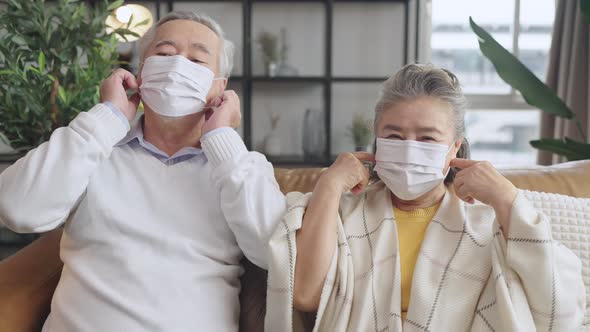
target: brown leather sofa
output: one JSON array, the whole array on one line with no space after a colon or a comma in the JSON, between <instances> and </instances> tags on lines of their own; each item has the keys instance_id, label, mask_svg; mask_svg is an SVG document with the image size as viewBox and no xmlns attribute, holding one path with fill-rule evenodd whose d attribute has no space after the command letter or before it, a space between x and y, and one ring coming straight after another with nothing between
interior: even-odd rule
<instances>
[{"instance_id":1,"label":"brown leather sofa","mask_svg":"<svg viewBox=\"0 0 590 332\"><path fill-rule=\"evenodd\" d=\"M0 332L12 332L39 331L50 309L50 302L61 273L62 265L59 256L59 242L61 235L60 229L48 233L10 258L0 262ZM503 170L503 174L519 188L590 198L590 160L546 167ZM245 261L246 272L242 278L242 292L240 296L242 311L240 322L241 331L262 331L265 308L265 298L266 276L264 271ZM276 169L276 176L283 192L298 191L306 192L311 191L321 171L320 169Z\"/></svg>"}]
</instances>

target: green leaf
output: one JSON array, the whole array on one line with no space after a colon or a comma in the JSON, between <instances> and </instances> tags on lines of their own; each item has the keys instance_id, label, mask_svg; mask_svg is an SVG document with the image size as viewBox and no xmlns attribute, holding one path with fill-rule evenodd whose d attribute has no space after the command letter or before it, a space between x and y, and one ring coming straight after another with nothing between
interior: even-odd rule
<instances>
[{"instance_id":1,"label":"green leaf","mask_svg":"<svg viewBox=\"0 0 590 332\"><path fill-rule=\"evenodd\" d=\"M12 42L13 42L19 45L26 45L26 41L21 36L15 35L12 38Z\"/></svg>"},{"instance_id":2,"label":"green leaf","mask_svg":"<svg viewBox=\"0 0 590 332\"><path fill-rule=\"evenodd\" d=\"M569 161L579 160L590 159L590 144L575 141L568 138L563 139L565 140L557 139L543 139L530 141L531 146L540 150L551 152L556 154L562 156L566 157Z\"/></svg>"},{"instance_id":3,"label":"green leaf","mask_svg":"<svg viewBox=\"0 0 590 332\"><path fill-rule=\"evenodd\" d=\"M22 10L22 7L18 0L8 0L8 3L12 6L16 7L17 9Z\"/></svg>"},{"instance_id":4,"label":"green leaf","mask_svg":"<svg viewBox=\"0 0 590 332\"><path fill-rule=\"evenodd\" d=\"M129 19L129 20L126 25L126 27L129 29L130 28L132 23L134 19L134 14L132 14Z\"/></svg>"},{"instance_id":5,"label":"green leaf","mask_svg":"<svg viewBox=\"0 0 590 332\"><path fill-rule=\"evenodd\" d=\"M0 133L0 141L6 145L10 146L10 141L1 131Z\"/></svg>"},{"instance_id":6,"label":"green leaf","mask_svg":"<svg viewBox=\"0 0 590 332\"><path fill-rule=\"evenodd\" d=\"M580 8L583 15L588 24L589 22L590 24L590 0L580 0Z\"/></svg>"},{"instance_id":7,"label":"green leaf","mask_svg":"<svg viewBox=\"0 0 590 332\"><path fill-rule=\"evenodd\" d=\"M558 116L570 119L574 118L574 114L564 102L551 89L538 79L536 75L533 73L514 56L503 47L487 32L475 23L470 16L470 24L472 29L479 38L479 43L482 53L491 61L499 75L503 80L517 90L521 92L526 102L530 105L548 113L554 114Z\"/></svg>"},{"instance_id":8,"label":"green leaf","mask_svg":"<svg viewBox=\"0 0 590 332\"><path fill-rule=\"evenodd\" d=\"M67 98L66 93L63 87L64 86L59 86L58 91L58 95L62 103L66 104Z\"/></svg>"},{"instance_id":9,"label":"green leaf","mask_svg":"<svg viewBox=\"0 0 590 332\"><path fill-rule=\"evenodd\" d=\"M119 28L119 29L114 30L114 33L118 34L122 37L126 39L129 36L133 36L138 38L141 37L139 34L128 29L123 28Z\"/></svg>"},{"instance_id":10,"label":"green leaf","mask_svg":"<svg viewBox=\"0 0 590 332\"><path fill-rule=\"evenodd\" d=\"M581 155L583 155L588 156L584 159L590 159L590 143L580 142L567 137L564 138L565 141L572 150Z\"/></svg>"},{"instance_id":11,"label":"green leaf","mask_svg":"<svg viewBox=\"0 0 590 332\"><path fill-rule=\"evenodd\" d=\"M125 0L118 0L110 4L107 8L108 11L110 11L114 10L119 7L123 5L124 1Z\"/></svg>"},{"instance_id":12,"label":"green leaf","mask_svg":"<svg viewBox=\"0 0 590 332\"><path fill-rule=\"evenodd\" d=\"M145 19L142 21L134 25L134 27L137 27L149 24L150 20L148 17L147 19Z\"/></svg>"},{"instance_id":13,"label":"green leaf","mask_svg":"<svg viewBox=\"0 0 590 332\"><path fill-rule=\"evenodd\" d=\"M39 70L42 72L46 71L45 70L46 59L45 54L41 51L39 54L38 60Z\"/></svg>"},{"instance_id":14,"label":"green leaf","mask_svg":"<svg viewBox=\"0 0 590 332\"><path fill-rule=\"evenodd\" d=\"M41 72L36 68L32 66L28 65L25 67L26 71L30 71L34 72L38 74L41 74Z\"/></svg>"}]
</instances>

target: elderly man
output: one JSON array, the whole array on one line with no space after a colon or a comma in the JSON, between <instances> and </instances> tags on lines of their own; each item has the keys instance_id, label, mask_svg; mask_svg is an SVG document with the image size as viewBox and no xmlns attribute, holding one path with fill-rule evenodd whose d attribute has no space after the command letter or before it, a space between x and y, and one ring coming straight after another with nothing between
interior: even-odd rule
<instances>
[{"instance_id":1,"label":"elderly man","mask_svg":"<svg viewBox=\"0 0 590 332\"><path fill-rule=\"evenodd\" d=\"M272 167L262 155L248 151L234 129L240 122L239 99L233 91L224 91L231 68L233 48L216 22L204 15L177 12L168 14L145 36L140 45L142 66L138 79L125 70L117 70L101 85L101 103L76 117L67 127L57 129L49 140L17 162L0 176L0 221L8 227L18 232L44 232L64 225L60 255L65 265L43 331L236 331L239 317L240 261L243 255L265 269L268 236L284 212L286 203L275 180ZM128 122L134 119L140 98L144 102L145 113L131 130ZM140 92L128 99L125 91L137 88Z\"/></svg>"}]
</instances>

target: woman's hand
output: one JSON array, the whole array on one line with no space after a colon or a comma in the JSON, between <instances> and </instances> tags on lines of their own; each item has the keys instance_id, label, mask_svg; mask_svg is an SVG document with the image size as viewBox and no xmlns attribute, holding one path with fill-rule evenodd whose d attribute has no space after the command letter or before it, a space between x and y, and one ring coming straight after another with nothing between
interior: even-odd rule
<instances>
[{"instance_id":1,"label":"woman's hand","mask_svg":"<svg viewBox=\"0 0 590 332\"><path fill-rule=\"evenodd\" d=\"M342 193L350 191L357 194L364 189L368 183L369 175L367 168L363 165L363 161L374 161L373 155L359 152L341 154L330 168L322 174L316 185L304 215L302 225L296 234L297 254L294 276L294 293L293 298L295 309L306 312L312 312L318 310L323 287L337 244L337 227L339 206Z\"/></svg>"},{"instance_id":2,"label":"woman's hand","mask_svg":"<svg viewBox=\"0 0 590 332\"><path fill-rule=\"evenodd\" d=\"M363 161L369 161L374 163L374 157L372 154L364 152L356 152L354 153L346 153L339 155L336 161L323 173L318 182L318 185L330 187L340 193L344 193L350 191L355 194L359 193L368 185L369 177L369 172L363 163Z\"/></svg>"},{"instance_id":3,"label":"woman's hand","mask_svg":"<svg viewBox=\"0 0 590 332\"><path fill-rule=\"evenodd\" d=\"M498 172L492 164L486 161L476 161L457 158L451 161L450 166L460 168L454 181L455 192L459 198L469 203L473 204L475 199L494 208L498 220L503 227L506 237L508 229L511 208L518 191L516 187L507 179Z\"/></svg>"}]
</instances>

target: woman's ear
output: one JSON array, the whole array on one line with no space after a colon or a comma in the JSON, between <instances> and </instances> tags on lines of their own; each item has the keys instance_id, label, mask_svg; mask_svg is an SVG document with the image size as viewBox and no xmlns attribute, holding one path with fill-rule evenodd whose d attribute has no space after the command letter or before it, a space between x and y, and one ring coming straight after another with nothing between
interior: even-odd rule
<instances>
[{"instance_id":1,"label":"woman's ear","mask_svg":"<svg viewBox=\"0 0 590 332\"><path fill-rule=\"evenodd\" d=\"M460 149L463 142L463 138L460 139L455 141L454 144L454 151L453 155L456 156Z\"/></svg>"}]
</instances>

